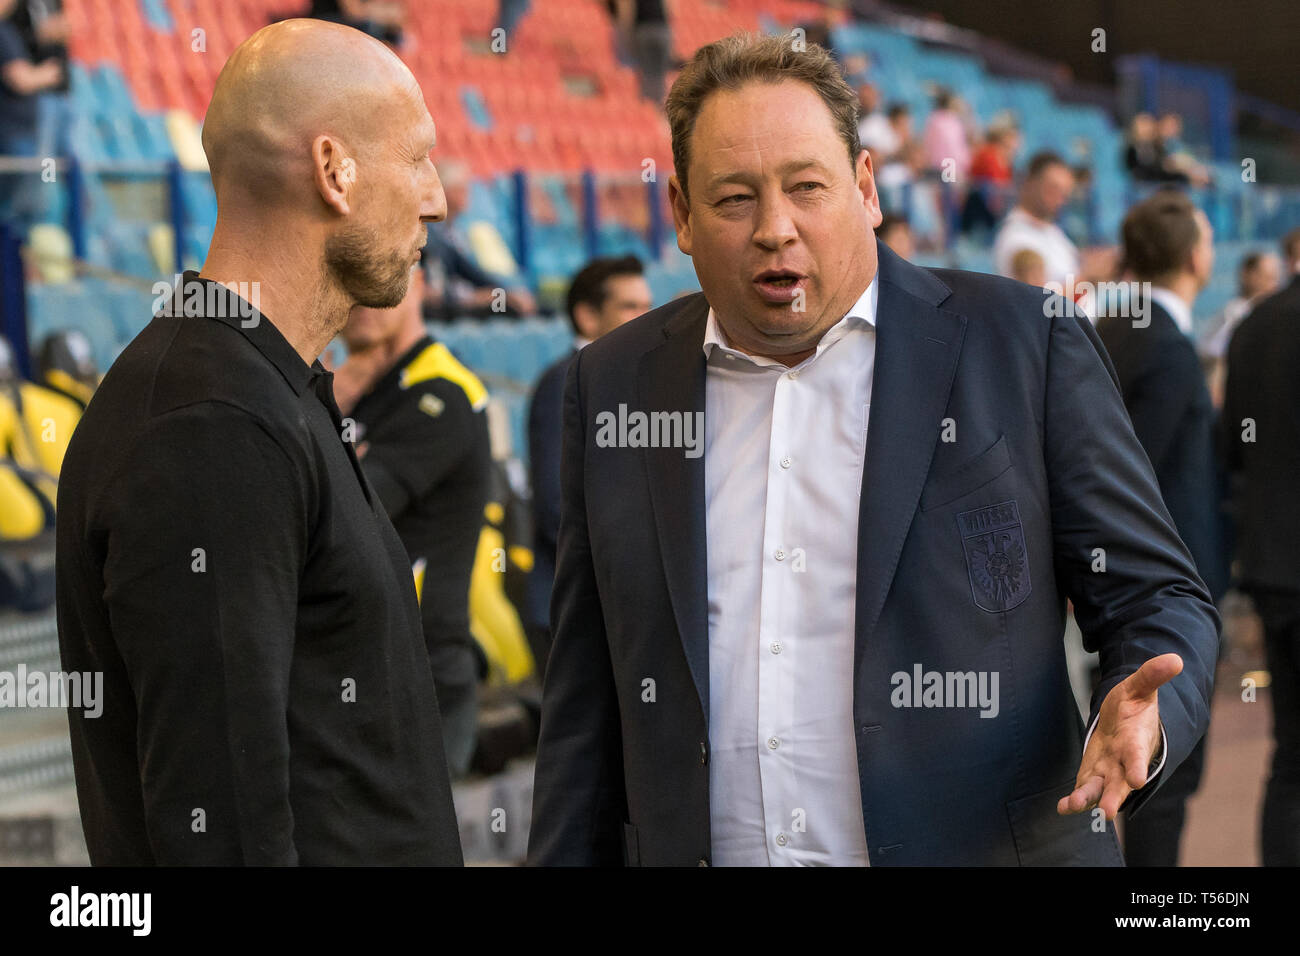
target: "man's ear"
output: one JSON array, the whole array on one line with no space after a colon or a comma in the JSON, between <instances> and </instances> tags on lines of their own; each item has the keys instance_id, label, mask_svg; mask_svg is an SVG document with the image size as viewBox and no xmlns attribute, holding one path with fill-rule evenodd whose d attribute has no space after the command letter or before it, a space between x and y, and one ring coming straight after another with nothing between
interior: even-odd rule
<instances>
[{"instance_id":1,"label":"man's ear","mask_svg":"<svg viewBox=\"0 0 1300 956\"><path fill-rule=\"evenodd\" d=\"M691 229L689 215L689 204L675 174L670 176L668 185L670 205L672 209L678 248L686 255L691 255Z\"/></svg>"},{"instance_id":2,"label":"man's ear","mask_svg":"<svg viewBox=\"0 0 1300 956\"><path fill-rule=\"evenodd\" d=\"M357 178L356 163L352 157L346 156L340 144L327 135L321 135L314 140L312 146L312 164L315 184L324 202L340 214L345 215L350 214L353 195L353 188Z\"/></svg>"},{"instance_id":3,"label":"man's ear","mask_svg":"<svg viewBox=\"0 0 1300 956\"><path fill-rule=\"evenodd\" d=\"M588 304L584 302L575 303L573 315L574 321L582 337L593 341L599 337L600 331L599 317L594 309Z\"/></svg>"},{"instance_id":4,"label":"man's ear","mask_svg":"<svg viewBox=\"0 0 1300 956\"><path fill-rule=\"evenodd\" d=\"M861 194L868 216L869 221L873 229L881 223L883 217L880 206L878 193L875 182L872 160L868 150L863 149L859 152L855 167L857 187Z\"/></svg>"}]
</instances>

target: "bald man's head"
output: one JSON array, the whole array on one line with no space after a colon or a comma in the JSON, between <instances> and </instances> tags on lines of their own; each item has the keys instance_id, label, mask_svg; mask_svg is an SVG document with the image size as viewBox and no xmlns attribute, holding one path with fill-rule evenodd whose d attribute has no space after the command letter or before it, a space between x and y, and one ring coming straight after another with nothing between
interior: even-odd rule
<instances>
[{"instance_id":1,"label":"bald man's head","mask_svg":"<svg viewBox=\"0 0 1300 956\"><path fill-rule=\"evenodd\" d=\"M268 198L284 197L283 187L311 177L300 175L309 169L313 138L327 133L359 158L379 144L385 123L392 123L394 106L423 111L423 100L416 80L402 61L378 40L350 27L318 20L298 19L276 23L259 30L235 50L219 75L203 126L202 141L218 193L225 187Z\"/></svg>"},{"instance_id":2,"label":"bald man's head","mask_svg":"<svg viewBox=\"0 0 1300 956\"><path fill-rule=\"evenodd\" d=\"M425 223L446 217L445 198L429 155L435 143L435 129L416 79L402 61L379 41L347 26L300 18L263 27L234 51L218 78L202 133L218 204L218 225L252 245L293 237L296 248L323 270L326 278L352 301L381 308L394 305L404 297L411 267L425 238Z\"/></svg>"}]
</instances>

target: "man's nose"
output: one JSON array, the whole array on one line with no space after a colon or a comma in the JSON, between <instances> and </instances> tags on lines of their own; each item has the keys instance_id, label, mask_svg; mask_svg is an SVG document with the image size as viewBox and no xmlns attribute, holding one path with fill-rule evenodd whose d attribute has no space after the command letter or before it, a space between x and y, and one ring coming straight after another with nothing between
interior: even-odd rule
<instances>
[{"instance_id":1,"label":"man's nose","mask_svg":"<svg viewBox=\"0 0 1300 956\"><path fill-rule=\"evenodd\" d=\"M420 217L423 222L440 222L446 219L447 213L447 204L445 192L435 170L431 189L429 189L421 205Z\"/></svg>"},{"instance_id":2,"label":"man's nose","mask_svg":"<svg viewBox=\"0 0 1300 956\"><path fill-rule=\"evenodd\" d=\"M757 214L758 218L755 224L754 241L765 249L775 250L797 239L798 232L790 215L787 201L783 195L778 199L761 199L758 204Z\"/></svg>"}]
</instances>

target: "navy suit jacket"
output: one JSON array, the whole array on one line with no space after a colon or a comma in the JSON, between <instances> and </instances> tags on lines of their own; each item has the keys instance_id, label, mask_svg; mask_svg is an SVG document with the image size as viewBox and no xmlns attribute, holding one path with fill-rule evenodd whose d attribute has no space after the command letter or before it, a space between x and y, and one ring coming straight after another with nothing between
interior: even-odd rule
<instances>
[{"instance_id":1,"label":"navy suit jacket","mask_svg":"<svg viewBox=\"0 0 1300 956\"><path fill-rule=\"evenodd\" d=\"M1215 443L1216 425L1214 408L1194 345L1160 304L1149 302L1149 325L1135 327L1133 318L1115 315L1102 318L1096 328L1115 368L1125 404L1135 432L1149 458L1174 525L1192 555L1212 597L1220 597L1227 585L1219 528L1219 484Z\"/></svg>"},{"instance_id":2,"label":"navy suit jacket","mask_svg":"<svg viewBox=\"0 0 1300 956\"><path fill-rule=\"evenodd\" d=\"M528 626L548 627L561 507L560 488L564 381L576 349L567 353L547 368L538 378L529 406L528 429L529 472L532 498L534 566L528 577L526 614Z\"/></svg>"},{"instance_id":3,"label":"navy suit jacket","mask_svg":"<svg viewBox=\"0 0 1300 956\"><path fill-rule=\"evenodd\" d=\"M1237 522L1237 547L1242 587L1256 597L1257 607L1265 594L1273 594L1292 609L1300 601L1300 503L1296 500L1300 477L1300 352L1300 276L1295 276L1279 292L1258 304L1234 332L1229 344L1222 429L1227 465L1235 480L1234 498Z\"/></svg>"},{"instance_id":4,"label":"navy suit jacket","mask_svg":"<svg viewBox=\"0 0 1300 956\"><path fill-rule=\"evenodd\" d=\"M1122 864L1112 827L1095 833L1091 814L1059 817L1055 803L1073 788L1085 731L1070 688L1063 647L1065 600L1071 598L1088 648L1099 650L1103 677L1090 705L1094 718L1105 694L1152 656L1177 651L1186 666L1157 696L1169 747L1163 770L1128 802L1134 811L1186 756L1207 726L1219 621L1216 612L1170 519L1146 456L1133 432L1105 352L1086 318L1052 318L1043 291L995 276L913 267L877 243L879 290L874 376L858 529L826 528L826 534L857 534L856 642L853 715L864 824L871 864ZM648 313L584 348L570 365L565 394L561 528L552 615L554 638L544 691L529 857L533 864L707 865L710 861L709 693L704 456L689 459L680 448L601 447L596 440L601 412L705 412L706 372L702 344L709 303L697 294ZM992 720L969 708L893 707L891 674L925 671L999 673L1000 710Z\"/></svg>"}]
</instances>

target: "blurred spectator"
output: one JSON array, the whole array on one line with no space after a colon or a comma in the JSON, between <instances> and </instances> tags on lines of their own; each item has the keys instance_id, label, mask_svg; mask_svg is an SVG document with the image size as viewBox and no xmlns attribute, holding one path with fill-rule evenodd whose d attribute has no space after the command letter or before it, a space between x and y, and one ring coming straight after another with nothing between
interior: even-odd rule
<instances>
[{"instance_id":1,"label":"blurred spectator","mask_svg":"<svg viewBox=\"0 0 1300 956\"><path fill-rule=\"evenodd\" d=\"M941 175L949 175L947 181L965 184L969 173L971 158L966 122L960 111L961 105L957 97L948 90L941 88L934 98L934 107L927 118L922 136L927 169L939 171Z\"/></svg>"},{"instance_id":2,"label":"blurred spectator","mask_svg":"<svg viewBox=\"0 0 1300 956\"><path fill-rule=\"evenodd\" d=\"M1149 113L1139 112L1131 120L1125 152L1125 165L1136 181L1185 184L1189 181L1187 174L1176 170L1166 162L1167 158L1155 118Z\"/></svg>"},{"instance_id":3,"label":"blurred spectator","mask_svg":"<svg viewBox=\"0 0 1300 956\"><path fill-rule=\"evenodd\" d=\"M1295 373L1300 359L1300 233L1288 234L1291 274L1281 291L1259 303L1237 328L1228 346L1222 441L1233 484L1236 519L1236 551L1239 587L1250 596L1263 623L1275 744L1263 806L1260 836L1261 859L1264 866L1300 866L1300 546L1300 441L1300 377Z\"/></svg>"},{"instance_id":4,"label":"blurred spectator","mask_svg":"<svg viewBox=\"0 0 1300 956\"><path fill-rule=\"evenodd\" d=\"M1278 255L1258 250L1243 256L1238 269L1238 294L1232 299L1209 322L1201 335L1201 351L1203 356L1217 360L1225 356L1231 335L1256 302L1274 293L1280 285L1282 277L1282 263Z\"/></svg>"},{"instance_id":5,"label":"blurred spectator","mask_svg":"<svg viewBox=\"0 0 1300 956\"><path fill-rule=\"evenodd\" d=\"M616 31L635 63L640 74L642 98L662 105L665 93L665 78L671 61L672 38L663 0L611 0Z\"/></svg>"},{"instance_id":6,"label":"blurred spectator","mask_svg":"<svg viewBox=\"0 0 1300 956\"><path fill-rule=\"evenodd\" d=\"M366 33L392 46L401 44L406 14L405 0L312 0L305 16L341 23Z\"/></svg>"},{"instance_id":7,"label":"blurred spectator","mask_svg":"<svg viewBox=\"0 0 1300 956\"><path fill-rule=\"evenodd\" d=\"M1087 244L1096 230L1093 219L1092 201L1093 175L1091 167L1085 164L1073 166L1074 186L1071 197L1058 217L1058 223L1075 244Z\"/></svg>"},{"instance_id":8,"label":"blurred spectator","mask_svg":"<svg viewBox=\"0 0 1300 956\"><path fill-rule=\"evenodd\" d=\"M68 27L61 0L27 0L16 4L12 21L23 36L33 62L44 62L51 59L59 62L63 78L58 84L38 96L37 156L67 156L71 151L70 132L72 111L68 93L69 89L67 37Z\"/></svg>"},{"instance_id":9,"label":"blurred spectator","mask_svg":"<svg viewBox=\"0 0 1300 956\"><path fill-rule=\"evenodd\" d=\"M84 410L93 394L100 378L89 339L80 329L71 328L58 331L47 336L42 343L37 356L37 362L41 384L73 400Z\"/></svg>"},{"instance_id":10,"label":"blurred spectator","mask_svg":"<svg viewBox=\"0 0 1300 956\"><path fill-rule=\"evenodd\" d=\"M1182 139L1183 123L1181 116L1173 112L1167 112L1161 115L1157 125L1157 132L1165 168L1175 174L1181 175L1194 186L1203 187L1210 184L1211 178L1208 170L1196 160Z\"/></svg>"},{"instance_id":11,"label":"blurred spectator","mask_svg":"<svg viewBox=\"0 0 1300 956\"><path fill-rule=\"evenodd\" d=\"M1218 482L1214 441L1215 414L1190 336L1194 301L1212 277L1214 253L1212 228L1206 216L1181 192L1164 189L1131 208L1122 225L1123 262L1134 279L1151 285L1143 323L1127 315L1104 316L1096 327L1114 366L1133 428L1149 458L1170 515L1213 599L1221 598L1227 583L1219 572L1222 547L1218 531ZM1186 801L1198 788L1204 763L1205 741L1203 737L1125 828L1125 858L1129 866L1176 866Z\"/></svg>"},{"instance_id":12,"label":"blurred spectator","mask_svg":"<svg viewBox=\"0 0 1300 956\"><path fill-rule=\"evenodd\" d=\"M1004 121L989 127L982 143L973 155L969 174L971 188L963 211L962 232L969 233L992 229L1005 212L1014 180L1014 162L1021 143L1020 133L1013 124Z\"/></svg>"},{"instance_id":13,"label":"blurred spectator","mask_svg":"<svg viewBox=\"0 0 1300 956\"><path fill-rule=\"evenodd\" d=\"M486 413L488 394L478 378L428 335L421 316L422 272L415 268L406 299L394 309L354 307L342 335L349 356L334 374L335 399L346 422L353 422L356 451L367 480L382 503L411 560L442 725L448 767L453 779L466 774L475 750L478 682L483 658L470 631L469 606L470 581L483 521L491 461Z\"/></svg>"},{"instance_id":14,"label":"blurred spectator","mask_svg":"<svg viewBox=\"0 0 1300 956\"><path fill-rule=\"evenodd\" d=\"M39 94L58 89L64 82L66 72L56 55L34 60L26 38L16 21L18 0L0 0L0 156L33 157L38 155ZM24 175L0 172L0 217L16 220L24 228L36 218L40 196L37 190L24 189Z\"/></svg>"},{"instance_id":15,"label":"blurred spectator","mask_svg":"<svg viewBox=\"0 0 1300 956\"><path fill-rule=\"evenodd\" d=\"M1034 155L1027 164L1019 192L1018 202L1003 221L994 241L994 262L996 271L1001 275L1012 276L1012 257L1022 249L1033 249L1043 258L1047 284L1059 285L1066 296L1081 310L1090 316L1095 316L1096 305L1090 284L1112 279L1115 268L1115 250L1106 248L1090 248L1082 255L1056 221L1065 205L1069 202L1074 188L1074 173L1061 156L1051 151L1044 151Z\"/></svg>"},{"instance_id":16,"label":"blurred spectator","mask_svg":"<svg viewBox=\"0 0 1300 956\"><path fill-rule=\"evenodd\" d=\"M1034 250L1029 248L1022 248L1013 255L1010 262L1010 277L1018 281L1034 286L1043 287L1047 282L1045 263L1042 256Z\"/></svg>"},{"instance_id":17,"label":"blurred spectator","mask_svg":"<svg viewBox=\"0 0 1300 956\"><path fill-rule=\"evenodd\" d=\"M901 151L877 171L876 182L883 208L906 215L916 244L932 248L942 246L946 232L946 226L940 211L940 183L926 178L926 162L924 148L918 140L906 141Z\"/></svg>"},{"instance_id":18,"label":"blurred spectator","mask_svg":"<svg viewBox=\"0 0 1300 956\"><path fill-rule=\"evenodd\" d=\"M902 144L887 114L880 109L878 88L873 83L864 83L858 87L859 109L859 139L862 146L870 151L874 164L878 166L898 152Z\"/></svg>"},{"instance_id":19,"label":"blurred spectator","mask_svg":"<svg viewBox=\"0 0 1300 956\"><path fill-rule=\"evenodd\" d=\"M903 103L893 103L886 112L887 118L897 146L891 154L885 157L886 161L897 155L900 151L913 141L913 126L911 108Z\"/></svg>"},{"instance_id":20,"label":"blurred spectator","mask_svg":"<svg viewBox=\"0 0 1300 956\"><path fill-rule=\"evenodd\" d=\"M12 474L17 474L33 492L49 503L51 524L53 515L52 510L57 498L57 485L67 447L73 432L81 417L82 407L70 397L22 378L17 371L11 346L0 336L0 453Z\"/></svg>"},{"instance_id":21,"label":"blurred spectator","mask_svg":"<svg viewBox=\"0 0 1300 956\"><path fill-rule=\"evenodd\" d=\"M426 261L428 276L425 310L431 318L449 319L470 315L489 316L506 312L518 315L530 315L536 312L537 304L495 229L488 223L467 224L460 220L468 204L470 181L469 169L458 160L439 162L438 168L447 203L447 216L444 222L429 226ZM495 272L482 266L475 252L470 232L480 236L480 244L496 251L502 261L503 271Z\"/></svg>"},{"instance_id":22,"label":"blurred spectator","mask_svg":"<svg viewBox=\"0 0 1300 956\"><path fill-rule=\"evenodd\" d=\"M1038 253L1043 261L1047 280L1063 283L1080 272L1079 254L1074 244L1056 223L1057 217L1070 198L1074 185L1073 171L1057 153L1045 151L1036 154L1029 160L1019 192L1018 203L1008 214L997 234L994 244L994 260L997 273L1006 276L1012 275L1011 259L1021 249L1030 249Z\"/></svg>"},{"instance_id":23,"label":"blurred spectator","mask_svg":"<svg viewBox=\"0 0 1300 956\"><path fill-rule=\"evenodd\" d=\"M910 260L915 253L915 244L909 220L905 215L897 214L885 214L875 231L878 239L903 259Z\"/></svg>"},{"instance_id":24,"label":"blurred spectator","mask_svg":"<svg viewBox=\"0 0 1300 956\"><path fill-rule=\"evenodd\" d=\"M530 577L527 628L539 674L543 672L549 649L549 606L555 569L556 545L560 513L560 463L563 386L569 364L578 350L611 330L650 310L654 303L639 260L635 257L594 259L575 275L567 295L567 311L574 330L574 348L542 373L535 386L529 410L528 443L534 519L534 569Z\"/></svg>"}]
</instances>

